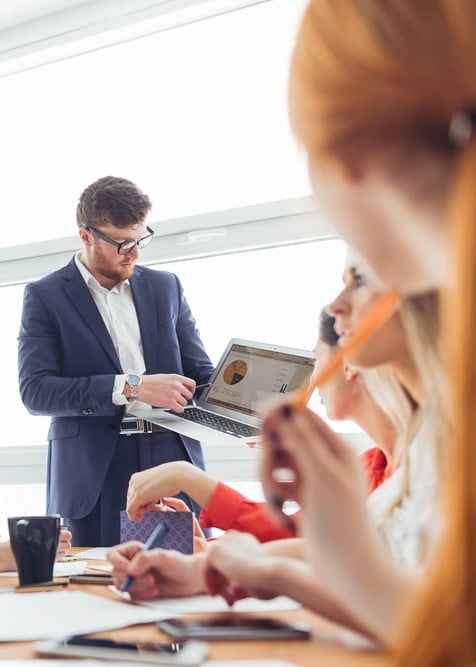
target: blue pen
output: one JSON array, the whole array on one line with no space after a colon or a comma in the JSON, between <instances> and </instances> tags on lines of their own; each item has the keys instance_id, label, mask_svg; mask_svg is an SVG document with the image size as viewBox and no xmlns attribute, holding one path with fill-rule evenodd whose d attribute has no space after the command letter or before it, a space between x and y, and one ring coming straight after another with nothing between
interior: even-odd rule
<instances>
[{"instance_id":1,"label":"blue pen","mask_svg":"<svg viewBox=\"0 0 476 667\"><path fill-rule=\"evenodd\" d=\"M158 547L166 535L169 530L168 524L163 523L159 523L151 534L144 546L144 550L147 551ZM135 577L129 574L125 579L121 587L121 592L126 592L131 585L134 581Z\"/></svg>"}]
</instances>

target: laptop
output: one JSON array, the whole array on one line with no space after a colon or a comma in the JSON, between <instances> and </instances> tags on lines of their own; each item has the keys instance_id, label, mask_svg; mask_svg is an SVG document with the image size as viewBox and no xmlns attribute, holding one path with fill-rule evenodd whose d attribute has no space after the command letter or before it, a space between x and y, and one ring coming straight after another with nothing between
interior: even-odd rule
<instances>
[{"instance_id":1,"label":"laptop","mask_svg":"<svg viewBox=\"0 0 476 667\"><path fill-rule=\"evenodd\" d=\"M261 419L260 409L274 398L297 389L313 374L314 356L310 351L233 338L226 347L210 379L210 385L203 389L198 399L186 407L182 415L162 408L136 409L134 415L191 438L215 443L226 442L256 442L259 438Z\"/></svg>"}]
</instances>

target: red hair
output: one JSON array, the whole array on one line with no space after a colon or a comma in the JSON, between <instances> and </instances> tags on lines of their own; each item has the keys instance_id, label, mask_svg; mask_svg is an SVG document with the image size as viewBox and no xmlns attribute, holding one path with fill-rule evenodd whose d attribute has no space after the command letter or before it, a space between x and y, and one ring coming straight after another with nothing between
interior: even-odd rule
<instances>
[{"instance_id":1,"label":"red hair","mask_svg":"<svg viewBox=\"0 0 476 667\"><path fill-rule=\"evenodd\" d=\"M292 59L290 83L290 117L295 134L306 147L311 161L327 159L345 161L386 147L405 146L425 146L438 149L452 149L447 134L453 112L465 108L476 100L474 25L476 9L473 0L351 0L312 0L305 12Z\"/></svg>"},{"instance_id":2,"label":"red hair","mask_svg":"<svg viewBox=\"0 0 476 667\"><path fill-rule=\"evenodd\" d=\"M474 334L476 327L476 128L465 146L456 146L449 136L450 122L455 112L476 107L476 1L470 0L311 0L304 15L292 60L290 83L290 113L293 129L307 151L311 165L333 163L344 165L386 150L399 155L398 167L412 178L419 179L414 159L420 154L436 155L456 167L447 220L452 229L456 288L446 306L446 320L452 321L447 343L454 393L451 420L455 422L454 435L444 445L450 468L445 485L444 535L420 596L416 596L404 620L402 634L396 640L398 665L439 666L467 665L476 663L476 441L476 360Z\"/></svg>"}]
</instances>

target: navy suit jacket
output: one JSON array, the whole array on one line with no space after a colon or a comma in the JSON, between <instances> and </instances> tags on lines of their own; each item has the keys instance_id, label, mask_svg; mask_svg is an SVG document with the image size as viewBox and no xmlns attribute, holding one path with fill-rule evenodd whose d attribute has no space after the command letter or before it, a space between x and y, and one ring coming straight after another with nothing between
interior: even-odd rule
<instances>
[{"instance_id":1,"label":"navy suit jacket","mask_svg":"<svg viewBox=\"0 0 476 667\"><path fill-rule=\"evenodd\" d=\"M115 376L123 372L111 338L91 295L73 260L68 265L36 282L26 285L19 339L19 383L22 400L31 414L52 416L48 437L47 511L61 514L70 518L81 518L91 511L97 500L117 443L124 407L112 404L112 393ZM204 348L178 278L172 273L137 266L130 281L140 328L147 374L176 373L195 379L197 384L207 382L213 370L213 366ZM161 437L173 439L180 437L193 463L204 468L202 449L197 441L168 432Z\"/></svg>"}]
</instances>

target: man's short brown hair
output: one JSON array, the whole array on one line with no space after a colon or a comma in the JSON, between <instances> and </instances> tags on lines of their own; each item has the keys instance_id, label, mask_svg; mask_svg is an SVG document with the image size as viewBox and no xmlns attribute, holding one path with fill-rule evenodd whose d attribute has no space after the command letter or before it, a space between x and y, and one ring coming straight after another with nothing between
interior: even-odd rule
<instances>
[{"instance_id":1,"label":"man's short brown hair","mask_svg":"<svg viewBox=\"0 0 476 667\"><path fill-rule=\"evenodd\" d=\"M141 191L136 185L127 179L110 176L106 176L97 180L86 188L80 196L77 208L76 216L78 227L99 227L109 224L122 228L130 226L138 226L142 224L151 208L151 202L148 196Z\"/></svg>"}]
</instances>

